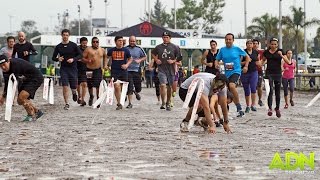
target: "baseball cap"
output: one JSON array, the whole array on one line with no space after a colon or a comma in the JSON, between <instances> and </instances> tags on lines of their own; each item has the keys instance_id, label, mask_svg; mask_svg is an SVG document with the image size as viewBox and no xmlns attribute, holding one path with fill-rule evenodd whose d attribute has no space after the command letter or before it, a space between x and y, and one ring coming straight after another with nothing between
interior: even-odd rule
<instances>
[{"instance_id":1,"label":"baseball cap","mask_svg":"<svg viewBox=\"0 0 320 180\"><path fill-rule=\"evenodd\" d=\"M166 32L163 32L162 36L167 36L171 37L171 34L169 32L165 31Z\"/></svg>"},{"instance_id":2,"label":"baseball cap","mask_svg":"<svg viewBox=\"0 0 320 180\"><path fill-rule=\"evenodd\" d=\"M0 55L0 64L2 64L8 61L8 60L7 56L3 55Z\"/></svg>"}]
</instances>

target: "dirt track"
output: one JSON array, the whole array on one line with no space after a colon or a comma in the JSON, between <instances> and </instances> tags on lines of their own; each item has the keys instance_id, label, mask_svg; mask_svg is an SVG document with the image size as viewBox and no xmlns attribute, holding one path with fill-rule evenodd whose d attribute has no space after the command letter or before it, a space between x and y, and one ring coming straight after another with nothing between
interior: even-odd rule
<instances>
[{"instance_id":1,"label":"dirt track","mask_svg":"<svg viewBox=\"0 0 320 180\"><path fill-rule=\"evenodd\" d=\"M55 105L49 105L41 98L42 90L38 91L35 101L44 110L45 114L39 121L26 123L21 121L26 112L19 106L15 106L11 123L4 121L4 106L1 111L0 132L0 179L86 179L90 178L99 179L276 179L320 179L319 164L320 147L319 122L320 99L313 107L307 109L303 107L314 97L315 93L296 93L296 105L286 110L281 108L283 117L279 119L275 117L267 117L265 107L258 108L258 113L249 113L243 118L234 118L230 123L234 134L226 135L221 127L216 134L212 135L205 134L200 128L194 128L190 133L179 133L179 125L186 111L182 109L182 103L178 97L175 98L175 106L172 112L160 110L154 95L154 89L143 89L141 101L134 101L134 108L116 111L114 106L105 105L99 110L88 107L79 107L75 104L71 104L71 110L63 111L62 96L58 97L61 92L60 87L56 87ZM302 172L298 170L290 173L278 170L269 170L269 165L275 152L280 152L283 159L284 151L303 152L307 155L311 152L315 152L315 171ZM231 116L235 116L235 106L231 105ZM242 98L243 90L239 89Z\"/></svg>"}]
</instances>

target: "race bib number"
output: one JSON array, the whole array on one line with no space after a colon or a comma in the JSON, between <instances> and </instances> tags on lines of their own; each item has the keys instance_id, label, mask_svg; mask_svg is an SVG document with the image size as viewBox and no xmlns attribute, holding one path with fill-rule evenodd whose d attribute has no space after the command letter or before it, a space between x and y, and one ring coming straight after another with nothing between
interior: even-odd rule
<instances>
[{"instance_id":1,"label":"race bib number","mask_svg":"<svg viewBox=\"0 0 320 180\"><path fill-rule=\"evenodd\" d=\"M234 63L226 63L225 66L226 70L230 71L234 70Z\"/></svg>"},{"instance_id":2,"label":"race bib number","mask_svg":"<svg viewBox=\"0 0 320 180\"><path fill-rule=\"evenodd\" d=\"M93 74L93 71L86 71L86 74L87 78L92 78Z\"/></svg>"}]
</instances>

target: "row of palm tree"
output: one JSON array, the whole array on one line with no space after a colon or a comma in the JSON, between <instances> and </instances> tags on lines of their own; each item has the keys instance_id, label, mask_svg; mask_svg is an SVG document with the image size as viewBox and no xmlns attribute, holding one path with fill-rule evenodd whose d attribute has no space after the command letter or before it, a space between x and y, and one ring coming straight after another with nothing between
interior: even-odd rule
<instances>
[{"instance_id":1,"label":"row of palm tree","mask_svg":"<svg viewBox=\"0 0 320 180\"><path fill-rule=\"evenodd\" d=\"M296 54L303 51L303 35L302 30L305 26L307 28L316 25L320 24L320 20L316 18L304 22L305 13L301 7L298 8L291 5L290 9L292 14L291 16L283 16L281 21L283 25L283 49L294 49ZM263 48L267 46L267 40L273 37L278 37L279 27L279 19L267 13L259 17L257 17L252 20L252 24L247 28L248 34L246 35L250 38L257 38L266 43L262 43Z\"/></svg>"}]
</instances>

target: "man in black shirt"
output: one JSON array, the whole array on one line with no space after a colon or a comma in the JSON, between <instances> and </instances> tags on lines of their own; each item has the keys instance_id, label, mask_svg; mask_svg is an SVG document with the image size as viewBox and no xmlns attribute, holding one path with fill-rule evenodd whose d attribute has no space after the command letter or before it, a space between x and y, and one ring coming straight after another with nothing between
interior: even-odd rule
<instances>
[{"instance_id":1,"label":"man in black shirt","mask_svg":"<svg viewBox=\"0 0 320 180\"><path fill-rule=\"evenodd\" d=\"M30 121L35 120L39 118L43 115L43 112L35 107L30 101L30 99L33 99L36 91L41 85L43 81L43 77L40 71L31 64L27 62L17 58L12 58L10 61L5 55L0 55L0 66L4 73L5 85L4 91L0 99L0 105L4 104L7 92L7 88L10 74L14 74L18 80L18 78L20 79L19 83L22 83L18 87L18 104L24 107L28 114L24 120L25 121Z\"/></svg>"},{"instance_id":2,"label":"man in black shirt","mask_svg":"<svg viewBox=\"0 0 320 180\"><path fill-rule=\"evenodd\" d=\"M217 49L217 42L215 40L211 40L210 43L210 45L211 49L205 51L202 56L200 61L202 62L200 63L206 66L205 71L206 72L211 73L215 75L219 72L219 69L216 69L215 64L216 57L219 51L219 49ZM205 61L206 59L206 63Z\"/></svg>"},{"instance_id":3,"label":"man in black shirt","mask_svg":"<svg viewBox=\"0 0 320 180\"><path fill-rule=\"evenodd\" d=\"M87 69L86 63L81 59L79 59L77 63L78 73L78 85L77 89L78 93L78 104L82 105L80 106L85 106L86 104L86 102L84 100L86 94L87 86L87 77L86 73ZM80 45L79 47L82 53L84 52L84 51L87 47L88 40L86 37L82 37L81 39L80 37Z\"/></svg>"},{"instance_id":4,"label":"man in black shirt","mask_svg":"<svg viewBox=\"0 0 320 180\"><path fill-rule=\"evenodd\" d=\"M73 101L77 101L78 100L77 93L76 93L78 77L77 62L81 57L82 59L82 54L78 46L73 42L69 41L70 32L68 29L64 29L61 33L62 38L62 42L56 46L53 55L52 60L61 62L61 66L60 70L61 80L63 88L63 93L65 104L64 110L68 110L70 106L68 102L68 87L70 84L70 87L72 91L73 97Z\"/></svg>"},{"instance_id":5,"label":"man in black shirt","mask_svg":"<svg viewBox=\"0 0 320 180\"><path fill-rule=\"evenodd\" d=\"M19 32L18 34L18 38L19 42L14 45L12 54L12 58L15 58L17 53L17 57L25 60L29 62L30 62L30 55L34 55L38 54L38 53L30 42L26 41L25 37L25 33L23 32Z\"/></svg>"}]
</instances>

